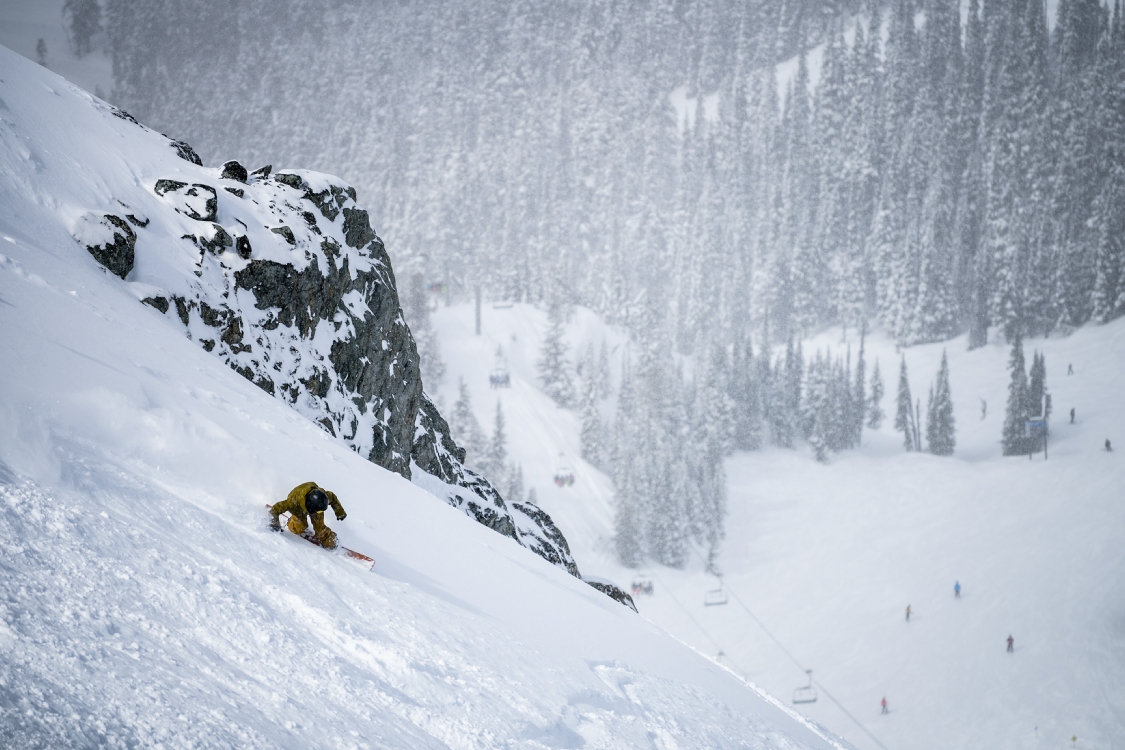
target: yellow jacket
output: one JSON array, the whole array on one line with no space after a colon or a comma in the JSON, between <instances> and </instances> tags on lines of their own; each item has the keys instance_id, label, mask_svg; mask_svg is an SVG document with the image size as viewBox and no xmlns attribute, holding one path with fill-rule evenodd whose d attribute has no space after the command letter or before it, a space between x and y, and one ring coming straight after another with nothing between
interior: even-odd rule
<instances>
[{"instance_id":1,"label":"yellow jacket","mask_svg":"<svg viewBox=\"0 0 1125 750\"><path fill-rule=\"evenodd\" d=\"M295 518L299 519L307 527L310 515L313 528L319 537L325 527L322 512L309 513L306 507L305 500L308 493L312 490L318 488L315 482L306 482L294 488L289 494L286 500L275 504L271 507L270 512L275 520L283 513L288 512ZM338 520L342 520L347 515L336 495L332 492L323 488L319 488L327 495L329 502Z\"/></svg>"}]
</instances>

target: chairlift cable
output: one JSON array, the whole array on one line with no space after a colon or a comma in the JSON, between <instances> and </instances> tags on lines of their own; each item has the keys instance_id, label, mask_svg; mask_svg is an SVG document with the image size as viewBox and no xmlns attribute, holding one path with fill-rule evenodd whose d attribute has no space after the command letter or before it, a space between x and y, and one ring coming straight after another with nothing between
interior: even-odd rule
<instances>
[{"instance_id":1,"label":"chairlift cable","mask_svg":"<svg viewBox=\"0 0 1125 750\"><path fill-rule=\"evenodd\" d=\"M727 660L734 669L735 672L744 680L748 680L745 671L734 662L720 645L710 634L694 617L686 607L679 600L672 591L671 587L667 586L654 575L648 576L659 583L663 589L698 629Z\"/></svg>"},{"instance_id":2,"label":"chairlift cable","mask_svg":"<svg viewBox=\"0 0 1125 750\"><path fill-rule=\"evenodd\" d=\"M806 669L779 640L745 604L728 585L727 591L743 609L790 660L803 671ZM842 705L825 687L819 680L812 680L826 697L832 702L883 750L887 750L886 746L857 718Z\"/></svg>"}]
</instances>

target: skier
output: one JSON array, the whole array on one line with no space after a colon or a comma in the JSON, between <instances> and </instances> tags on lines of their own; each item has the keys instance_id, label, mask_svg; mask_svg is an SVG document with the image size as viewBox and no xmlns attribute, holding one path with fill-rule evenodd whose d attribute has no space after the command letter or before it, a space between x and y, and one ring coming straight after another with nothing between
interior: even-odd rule
<instances>
[{"instance_id":1,"label":"skier","mask_svg":"<svg viewBox=\"0 0 1125 750\"><path fill-rule=\"evenodd\" d=\"M1105 450L1108 452L1112 452L1112 449L1110 439L1107 438L1105 441Z\"/></svg>"},{"instance_id":2,"label":"skier","mask_svg":"<svg viewBox=\"0 0 1125 750\"><path fill-rule=\"evenodd\" d=\"M1007 639L1007 653L1014 653L1014 639L1010 634Z\"/></svg>"},{"instance_id":3,"label":"skier","mask_svg":"<svg viewBox=\"0 0 1125 750\"><path fill-rule=\"evenodd\" d=\"M337 545L336 534L323 522L324 512L331 504L338 521L343 521L347 515L334 492L324 490L312 482L306 482L294 488L284 501L274 504L270 509L271 519L270 528L274 531L281 531L279 516L287 511L291 514L287 526L294 534L303 535L309 527L309 516L316 540L326 549L334 549Z\"/></svg>"},{"instance_id":4,"label":"skier","mask_svg":"<svg viewBox=\"0 0 1125 750\"><path fill-rule=\"evenodd\" d=\"M1068 370L1067 374L1068 376L1073 374L1073 367L1072 363L1068 363Z\"/></svg>"},{"instance_id":5,"label":"skier","mask_svg":"<svg viewBox=\"0 0 1125 750\"><path fill-rule=\"evenodd\" d=\"M905 618L906 622L910 622L911 610L911 606L907 605L905 612Z\"/></svg>"},{"instance_id":6,"label":"skier","mask_svg":"<svg viewBox=\"0 0 1125 750\"><path fill-rule=\"evenodd\" d=\"M1071 407L1073 408L1070 411L1070 424L1074 424L1075 422L1075 408Z\"/></svg>"},{"instance_id":7,"label":"skier","mask_svg":"<svg viewBox=\"0 0 1125 750\"><path fill-rule=\"evenodd\" d=\"M984 399L980 399L981 403L981 420L984 420L986 418L987 410L987 403Z\"/></svg>"},{"instance_id":8,"label":"skier","mask_svg":"<svg viewBox=\"0 0 1125 750\"><path fill-rule=\"evenodd\" d=\"M955 598L960 598L961 588L960 582L956 580L954 588Z\"/></svg>"},{"instance_id":9,"label":"skier","mask_svg":"<svg viewBox=\"0 0 1125 750\"><path fill-rule=\"evenodd\" d=\"M887 700L884 695L881 701L881 714L887 714L889 713Z\"/></svg>"}]
</instances>

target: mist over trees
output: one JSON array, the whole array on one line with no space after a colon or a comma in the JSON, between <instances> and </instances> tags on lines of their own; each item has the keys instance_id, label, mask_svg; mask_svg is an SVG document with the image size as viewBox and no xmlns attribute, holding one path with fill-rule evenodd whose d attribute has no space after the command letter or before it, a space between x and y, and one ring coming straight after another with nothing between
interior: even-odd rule
<instances>
[{"instance_id":1,"label":"mist over trees","mask_svg":"<svg viewBox=\"0 0 1125 750\"><path fill-rule=\"evenodd\" d=\"M106 13L116 80L113 100L145 121L190 140L211 162L231 156L339 171L357 184L393 254L424 259L425 273L463 294L479 282L491 298L583 303L635 331L650 323L639 300L647 292L665 300L663 320L682 353L768 327L781 342L827 324L877 321L903 343L940 340L967 330L978 345L992 325L1010 339L1114 318L1125 306L1122 236L1125 225L1125 33L1120 15L1091 0L1060 0L1052 33L1041 3L1028 0L973 0L963 23L958 0L902 0L881 4L707 0L695 2L361 2L109 0ZM797 70L779 92L775 62L797 54ZM803 50L823 43L815 88ZM686 110L673 106L673 91L689 100Z\"/></svg>"}]
</instances>

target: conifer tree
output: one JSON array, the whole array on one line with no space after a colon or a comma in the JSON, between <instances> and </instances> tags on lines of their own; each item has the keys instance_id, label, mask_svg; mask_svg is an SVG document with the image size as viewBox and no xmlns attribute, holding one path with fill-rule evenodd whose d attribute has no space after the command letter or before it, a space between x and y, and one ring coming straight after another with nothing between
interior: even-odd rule
<instances>
[{"instance_id":1,"label":"conifer tree","mask_svg":"<svg viewBox=\"0 0 1125 750\"><path fill-rule=\"evenodd\" d=\"M486 459L486 476L490 475L498 479L503 476L507 462L505 422L500 400L497 404L493 433L488 447Z\"/></svg>"},{"instance_id":2,"label":"conifer tree","mask_svg":"<svg viewBox=\"0 0 1125 750\"><path fill-rule=\"evenodd\" d=\"M42 66L47 67L47 58L48 50L46 42L43 38L39 38L37 42L36 48L37 62Z\"/></svg>"},{"instance_id":3,"label":"conifer tree","mask_svg":"<svg viewBox=\"0 0 1125 750\"><path fill-rule=\"evenodd\" d=\"M851 443L858 448L860 443L868 405L866 396L865 349L866 322L864 323L861 332L860 346L856 366L854 393L852 401L852 412L849 416L849 426L851 434Z\"/></svg>"},{"instance_id":4,"label":"conifer tree","mask_svg":"<svg viewBox=\"0 0 1125 750\"><path fill-rule=\"evenodd\" d=\"M484 433L473 411L470 394L467 386L462 376L459 380L459 396L449 420L452 436L458 444L466 449L467 453L466 459L471 468L479 467L481 461L485 460L486 443Z\"/></svg>"},{"instance_id":5,"label":"conifer tree","mask_svg":"<svg viewBox=\"0 0 1125 750\"><path fill-rule=\"evenodd\" d=\"M642 536L644 516L642 505L643 496L636 484L636 467L639 457L633 448L637 428L636 419L638 406L629 365L627 361L622 366L622 377L614 423L613 469L612 476L614 487L615 512L614 519L614 544L619 562L626 567L636 568L643 560L643 543Z\"/></svg>"},{"instance_id":6,"label":"conifer tree","mask_svg":"<svg viewBox=\"0 0 1125 750\"><path fill-rule=\"evenodd\" d=\"M914 407L910 391L906 365L904 355L901 362L896 404L896 412L894 428L904 433L904 448L909 452L914 451L916 442L915 433Z\"/></svg>"},{"instance_id":7,"label":"conifer tree","mask_svg":"<svg viewBox=\"0 0 1125 750\"><path fill-rule=\"evenodd\" d=\"M602 428L598 405L597 372L590 349L585 360L580 381L581 392L580 407L581 413L580 442L581 457L592 465L600 468L605 466L605 459L603 447Z\"/></svg>"},{"instance_id":8,"label":"conifer tree","mask_svg":"<svg viewBox=\"0 0 1125 750\"><path fill-rule=\"evenodd\" d=\"M514 501L517 501L524 496L524 479L521 464L513 464L509 466L506 484L506 488L505 496Z\"/></svg>"},{"instance_id":9,"label":"conifer tree","mask_svg":"<svg viewBox=\"0 0 1125 750\"><path fill-rule=\"evenodd\" d=\"M1045 356L1034 350L1032 366L1029 373L1029 387L1027 407L1027 412L1029 419L1043 415L1044 397L1046 390Z\"/></svg>"},{"instance_id":10,"label":"conifer tree","mask_svg":"<svg viewBox=\"0 0 1125 750\"><path fill-rule=\"evenodd\" d=\"M441 359L437 336L430 322L429 302L424 283L424 276L419 272L411 274L407 291L404 297L403 311L416 344L421 367L423 382L431 392L436 391L444 376L445 366Z\"/></svg>"},{"instance_id":11,"label":"conifer tree","mask_svg":"<svg viewBox=\"0 0 1125 750\"><path fill-rule=\"evenodd\" d=\"M91 40L96 33L101 30L101 20L102 10L97 0L68 0L63 4L62 13L64 18L68 18L66 25L67 36L73 53L76 57L80 58L92 51Z\"/></svg>"},{"instance_id":12,"label":"conifer tree","mask_svg":"<svg viewBox=\"0 0 1125 750\"><path fill-rule=\"evenodd\" d=\"M1024 453L1026 449L1026 422L1028 415L1029 386L1026 373L1022 342L1022 337L1016 336L1013 342L1008 367L1011 373L1002 437L1003 455L1016 455Z\"/></svg>"},{"instance_id":13,"label":"conifer tree","mask_svg":"<svg viewBox=\"0 0 1125 750\"><path fill-rule=\"evenodd\" d=\"M884 394L884 388L879 368L879 363L877 358L872 374L870 399L868 403L868 419L867 424L869 428L877 430L881 427L882 421L885 415L881 407L881 401Z\"/></svg>"},{"instance_id":14,"label":"conifer tree","mask_svg":"<svg viewBox=\"0 0 1125 750\"><path fill-rule=\"evenodd\" d=\"M955 445L955 425L949 380L949 369L946 355L944 351L937 379L936 385L931 387L930 400L928 406L926 432L929 451L936 455L952 455Z\"/></svg>"},{"instance_id":15,"label":"conifer tree","mask_svg":"<svg viewBox=\"0 0 1125 750\"><path fill-rule=\"evenodd\" d=\"M603 337L601 344L598 357L595 383L597 388L597 396L601 399L607 398L610 394L611 386L611 382L609 358L608 345Z\"/></svg>"},{"instance_id":16,"label":"conifer tree","mask_svg":"<svg viewBox=\"0 0 1125 750\"><path fill-rule=\"evenodd\" d=\"M564 326L564 317L562 305L556 302L550 305L548 312L548 330L544 339L540 358L537 364L541 384L545 393L560 406L568 407L574 403L574 389L569 370L569 364L566 354L566 345L563 340Z\"/></svg>"}]
</instances>

